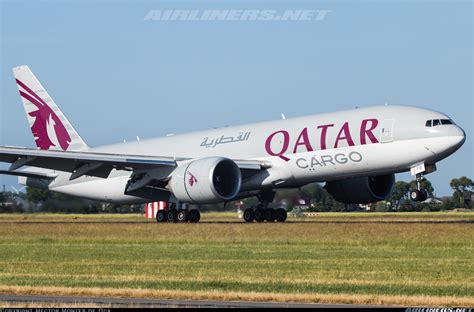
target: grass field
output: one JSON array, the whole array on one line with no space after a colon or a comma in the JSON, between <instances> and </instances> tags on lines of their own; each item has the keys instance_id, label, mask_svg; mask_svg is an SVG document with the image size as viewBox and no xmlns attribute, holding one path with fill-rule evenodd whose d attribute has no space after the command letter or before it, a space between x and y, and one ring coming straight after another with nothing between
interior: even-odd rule
<instances>
[{"instance_id":1,"label":"grass field","mask_svg":"<svg viewBox=\"0 0 474 312\"><path fill-rule=\"evenodd\" d=\"M291 219L286 224L245 224L238 221L235 214L203 214L201 224L157 224L138 215L68 215L50 214L0 215L0 292L24 294L99 295L128 297L286 301L341 303L359 303L401 305L474 306L474 222L474 213L408 213L402 214L330 213L304 219ZM446 223L458 220L464 223Z\"/></svg>"}]
</instances>

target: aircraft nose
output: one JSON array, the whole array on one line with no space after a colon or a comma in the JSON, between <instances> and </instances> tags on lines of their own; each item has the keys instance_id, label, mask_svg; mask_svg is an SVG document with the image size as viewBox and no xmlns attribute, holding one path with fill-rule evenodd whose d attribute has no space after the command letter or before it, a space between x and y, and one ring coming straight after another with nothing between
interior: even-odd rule
<instances>
[{"instance_id":1,"label":"aircraft nose","mask_svg":"<svg viewBox=\"0 0 474 312\"><path fill-rule=\"evenodd\" d=\"M447 131L446 135L448 139L450 144L449 149L455 151L461 147L464 143L466 139L466 134L462 128L456 125L454 127L450 127L450 130L446 129Z\"/></svg>"},{"instance_id":2,"label":"aircraft nose","mask_svg":"<svg viewBox=\"0 0 474 312\"><path fill-rule=\"evenodd\" d=\"M466 135L463 129L458 126L453 124L454 125L439 126L439 139L436 144L429 147L432 152L442 159L450 155L459 149L464 143L466 139Z\"/></svg>"},{"instance_id":3,"label":"aircraft nose","mask_svg":"<svg viewBox=\"0 0 474 312\"><path fill-rule=\"evenodd\" d=\"M462 146L464 143L466 139L466 134L464 130L461 127L457 126L456 127L454 131L455 132L453 136L456 137L457 141L455 145L455 147L456 149Z\"/></svg>"}]
</instances>

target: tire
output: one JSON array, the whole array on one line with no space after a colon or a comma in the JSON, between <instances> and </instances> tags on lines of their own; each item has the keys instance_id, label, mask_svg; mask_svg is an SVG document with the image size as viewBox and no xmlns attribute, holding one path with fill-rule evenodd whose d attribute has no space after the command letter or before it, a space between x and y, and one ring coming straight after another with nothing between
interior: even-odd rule
<instances>
[{"instance_id":1,"label":"tire","mask_svg":"<svg viewBox=\"0 0 474 312\"><path fill-rule=\"evenodd\" d=\"M200 212L198 210L194 209L188 212L188 221L191 223L198 223L200 220Z\"/></svg>"},{"instance_id":2,"label":"tire","mask_svg":"<svg viewBox=\"0 0 474 312\"><path fill-rule=\"evenodd\" d=\"M167 222L167 217L168 219L167 212L168 211L165 211L161 210L157 212L156 217L157 222L160 223Z\"/></svg>"},{"instance_id":3,"label":"tire","mask_svg":"<svg viewBox=\"0 0 474 312\"><path fill-rule=\"evenodd\" d=\"M177 222L177 211L174 209L172 209L168 211L168 216L167 221L170 222Z\"/></svg>"},{"instance_id":4,"label":"tire","mask_svg":"<svg viewBox=\"0 0 474 312\"><path fill-rule=\"evenodd\" d=\"M420 196L419 201L421 202L425 202L423 201L427 200L428 196L428 193L426 189L422 189L420 192Z\"/></svg>"},{"instance_id":5,"label":"tire","mask_svg":"<svg viewBox=\"0 0 474 312\"><path fill-rule=\"evenodd\" d=\"M264 217L265 221L273 223L274 222L276 218L276 214L274 209L269 208L264 210Z\"/></svg>"},{"instance_id":6,"label":"tire","mask_svg":"<svg viewBox=\"0 0 474 312\"><path fill-rule=\"evenodd\" d=\"M287 217L287 213L285 209L281 208L278 208L275 212L276 221L281 223L286 221Z\"/></svg>"},{"instance_id":7,"label":"tire","mask_svg":"<svg viewBox=\"0 0 474 312\"><path fill-rule=\"evenodd\" d=\"M243 215L243 219L246 221L244 222L250 223L254 221L255 219L255 213L253 208L248 208L246 210L245 208Z\"/></svg>"},{"instance_id":8,"label":"tire","mask_svg":"<svg viewBox=\"0 0 474 312\"><path fill-rule=\"evenodd\" d=\"M188 221L188 212L186 210L182 210L177 213L177 222L180 223L184 223Z\"/></svg>"},{"instance_id":9,"label":"tire","mask_svg":"<svg viewBox=\"0 0 474 312\"><path fill-rule=\"evenodd\" d=\"M410 193L410 199L413 201L418 202L420 199L420 195L421 197L420 191L416 190L412 190Z\"/></svg>"},{"instance_id":10,"label":"tire","mask_svg":"<svg viewBox=\"0 0 474 312\"><path fill-rule=\"evenodd\" d=\"M263 209L256 209L254 215L255 221L259 223L260 223L264 222L265 218L265 213L264 215L265 210Z\"/></svg>"}]
</instances>

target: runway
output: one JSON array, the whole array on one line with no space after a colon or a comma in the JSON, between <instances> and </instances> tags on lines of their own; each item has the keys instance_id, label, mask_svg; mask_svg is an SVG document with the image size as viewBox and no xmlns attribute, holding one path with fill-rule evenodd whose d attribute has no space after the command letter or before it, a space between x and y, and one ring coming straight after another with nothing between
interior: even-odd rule
<instances>
[{"instance_id":1,"label":"runway","mask_svg":"<svg viewBox=\"0 0 474 312\"><path fill-rule=\"evenodd\" d=\"M261 223L264 224L312 224L310 223L319 224L467 224L474 223L474 220L448 220L444 221L440 220L399 220L387 221L383 220L377 221L325 221L321 220L295 221L287 221L283 223ZM112 221L108 220L100 221L80 221L76 220L66 221L40 221L18 220L13 220L11 221L0 221L0 224L153 224L157 221ZM196 224L256 224L254 223L247 223L243 221L201 221ZM162 223L166 225L170 223Z\"/></svg>"},{"instance_id":2,"label":"runway","mask_svg":"<svg viewBox=\"0 0 474 312\"><path fill-rule=\"evenodd\" d=\"M44 296L14 295L0 295L0 303L21 304L43 303L60 304L65 307L69 304L90 304L105 305L114 307L155 308L164 308L168 307L185 308L390 308L387 306L365 305L337 304L319 304L297 303L254 302L244 301L223 301L201 300L184 300L162 299L148 299L126 298L96 297Z\"/></svg>"}]
</instances>

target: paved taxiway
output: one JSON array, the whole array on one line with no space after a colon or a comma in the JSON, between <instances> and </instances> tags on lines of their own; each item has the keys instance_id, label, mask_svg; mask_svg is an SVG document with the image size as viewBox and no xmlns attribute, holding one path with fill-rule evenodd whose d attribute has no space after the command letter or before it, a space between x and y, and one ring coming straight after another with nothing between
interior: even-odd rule
<instances>
[{"instance_id":1,"label":"paved taxiway","mask_svg":"<svg viewBox=\"0 0 474 312\"><path fill-rule=\"evenodd\" d=\"M66 307L70 304L86 304L109 305L116 307L143 307L147 308L160 307L175 307L214 308L385 308L388 306L362 305L340 304L319 304L297 303L254 302L244 301L221 301L199 300L152 299L122 298L100 297L82 297L60 296L40 296L18 295L0 295L0 307L2 302L12 304L26 304L31 305L35 303L43 303L59 304Z\"/></svg>"}]
</instances>

